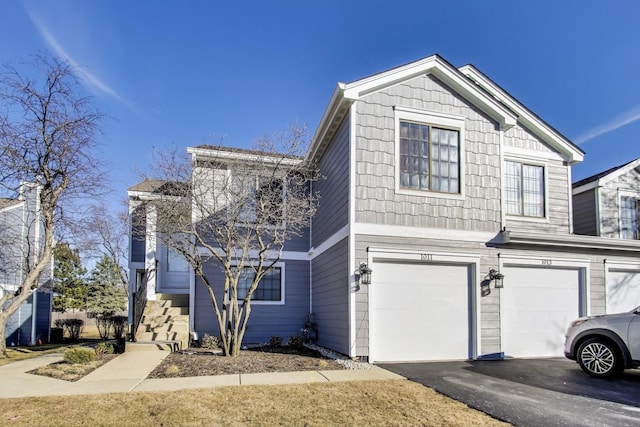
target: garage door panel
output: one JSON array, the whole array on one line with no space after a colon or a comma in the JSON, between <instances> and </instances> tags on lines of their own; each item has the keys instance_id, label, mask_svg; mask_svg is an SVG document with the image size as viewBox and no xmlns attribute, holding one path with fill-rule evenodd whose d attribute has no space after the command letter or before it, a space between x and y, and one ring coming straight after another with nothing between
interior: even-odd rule
<instances>
[{"instance_id":1,"label":"garage door panel","mask_svg":"<svg viewBox=\"0 0 640 427\"><path fill-rule=\"evenodd\" d=\"M617 313L629 311L640 305L640 271L613 271L609 270L607 275L606 296L606 309L607 313Z\"/></svg>"},{"instance_id":2,"label":"garage door panel","mask_svg":"<svg viewBox=\"0 0 640 427\"><path fill-rule=\"evenodd\" d=\"M469 358L470 336L468 303L469 299L469 271L468 266L395 263L388 262L375 264L376 276L373 307L372 341L376 361L448 360Z\"/></svg>"},{"instance_id":3,"label":"garage door panel","mask_svg":"<svg viewBox=\"0 0 640 427\"><path fill-rule=\"evenodd\" d=\"M563 356L564 335L569 323L580 315L580 271L576 269L560 269L510 266L501 269L505 276L505 287L501 290L502 332L502 347L506 357L538 357Z\"/></svg>"}]
</instances>

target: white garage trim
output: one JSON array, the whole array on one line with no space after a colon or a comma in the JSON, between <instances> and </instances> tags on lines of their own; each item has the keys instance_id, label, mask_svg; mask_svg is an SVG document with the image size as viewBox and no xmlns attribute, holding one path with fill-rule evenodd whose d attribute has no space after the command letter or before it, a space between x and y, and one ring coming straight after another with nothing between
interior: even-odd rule
<instances>
[{"instance_id":1,"label":"white garage trim","mask_svg":"<svg viewBox=\"0 0 640 427\"><path fill-rule=\"evenodd\" d=\"M376 307L376 275L375 268L376 262L392 261L399 261L422 264L465 266L469 268L470 276L468 285L472 287L468 303L470 310L468 314L471 325L469 332L469 354L471 359L476 359L478 354L480 331L480 286L478 282L479 274L480 256L471 254L437 252L381 248L368 248L368 264L373 269L372 276L372 283L369 287L369 362L376 362L375 345L376 338L374 329L375 319L374 307Z\"/></svg>"},{"instance_id":2,"label":"white garage trim","mask_svg":"<svg viewBox=\"0 0 640 427\"><path fill-rule=\"evenodd\" d=\"M611 288L616 283L613 283L611 275L617 273L625 273L630 275L634 275L634 281L637 281L638 285L638 289L632 296L638 296L640 289L640 263L628 261L613 261L606 259L604 260L605 268L605 309L607 314L623 311L626 309L619 308L615 301L612 301ZM629 311L640 304L640 299L637 299L632 303L633 307L629 307Z\"/></svg>"}]
</instances>

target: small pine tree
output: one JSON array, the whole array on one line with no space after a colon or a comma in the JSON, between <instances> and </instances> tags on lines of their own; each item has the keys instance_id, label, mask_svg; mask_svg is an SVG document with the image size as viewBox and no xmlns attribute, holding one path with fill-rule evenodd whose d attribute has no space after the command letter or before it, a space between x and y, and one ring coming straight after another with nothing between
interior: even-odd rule
<instances>
[{"instance_id":1,"label":"small pine tree","mask_svg":"<svg viewBox=\"0 0 640 427\"><path fill-rule=\"evenodd\" d=\"M53 310L59 312L64 312L71 310L84 309L86 304L87 294L87 287L85 282L86 270L82 265L78 250L70 248L69 243L62 242L57 244L54 250L54 285Z\"/></svg>"},{"instance_id":2,"label":"small pine tree","mask_svg":"<svg viewBox=\"0 0 640 427\"><path fill-rule=\"evenodd\" d=\"M88 283L87 311L95 315L111 315L126 309L126 295L121 285L120 270L110 257L104 255L92 271Z\"/></svg>"}]
</instances>

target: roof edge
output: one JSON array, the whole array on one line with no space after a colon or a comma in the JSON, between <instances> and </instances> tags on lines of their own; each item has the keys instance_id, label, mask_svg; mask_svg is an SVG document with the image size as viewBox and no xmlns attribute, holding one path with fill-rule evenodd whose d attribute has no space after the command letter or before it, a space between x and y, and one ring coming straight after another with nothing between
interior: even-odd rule
<instances>
[{"instance_id":1,"label":"roof edge","mask_svg":"<svg viewBox=\"0 0 640 427\"><path fill-rule=\"evenodd\" d=\"M542 133L543 139L555 148L564 153L570 162L575 163L581 162L584 158L585 152L528 108L473 65L468 64L459 68L459 71L476 84L483 88L500 102L504 104L518 115L518 120L533 131L537 133Z\"/></svg>"}]
</instances>

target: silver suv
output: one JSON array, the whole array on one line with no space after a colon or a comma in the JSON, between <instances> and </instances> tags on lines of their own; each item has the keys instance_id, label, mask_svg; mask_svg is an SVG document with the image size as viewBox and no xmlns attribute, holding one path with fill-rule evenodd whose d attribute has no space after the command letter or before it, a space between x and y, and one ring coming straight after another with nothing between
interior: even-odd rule
<instances>
[{"instance_id":1,"label":"silver suv","mask_svg":"<svg viewBox=\"0 0 640 427\"><path fill-rule=\"evenodd\" d=\"M603 378L619 374L623 370L640 366L640 306L633 310L625 313L583 317L571 322L566 334L565 348L564 352L566 357L577 362L584 371L593 376Z\"/></svg>"}]
</instances>

